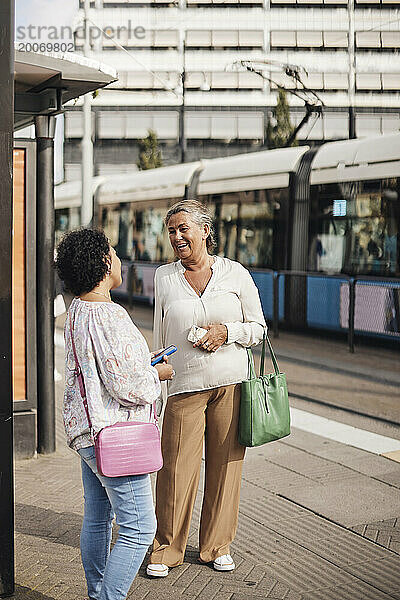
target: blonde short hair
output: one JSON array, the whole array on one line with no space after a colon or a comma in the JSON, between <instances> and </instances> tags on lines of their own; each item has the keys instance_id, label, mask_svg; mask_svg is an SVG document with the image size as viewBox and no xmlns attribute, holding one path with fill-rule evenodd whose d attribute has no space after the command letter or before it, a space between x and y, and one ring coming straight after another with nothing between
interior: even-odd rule
<instances>
[{"instance_id":1,"label":"blonde short hair","mask_svg":"<svg viewBox=\"0 0 400 600\"><path fill-rule=\"evenodd\" d=\"M209 234L206 240L206 245L208 250L211 250L216 247L215 233L212 216L207 206L203 203L197 200L191 199L182 200L174 204L168 211L164 220L166 227L172 215L182 212L188 213L194 222L200 227L207 225L209 226Z\"/></svg>"}]
</instances>

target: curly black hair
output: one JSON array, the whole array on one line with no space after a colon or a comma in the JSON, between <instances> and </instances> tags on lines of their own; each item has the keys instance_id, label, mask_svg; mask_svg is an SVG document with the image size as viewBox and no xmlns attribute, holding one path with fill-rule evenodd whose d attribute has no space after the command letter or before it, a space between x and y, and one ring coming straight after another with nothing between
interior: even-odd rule
<instances>
[{"instance_id":1,"label":"curly black hair","mask_svg":"<svg viewBox=\"0 0 400 600\"><path fill-rule=\"evenodd\" d=\"M55 264L59 277L64 283L66 288L76 296L89 292L99 284L105 277L111 265L110 248L110 244L107 238L103 232L99 230L85 228L81 228L65 234L58 246Z\"/></svg>"}]
</instances>

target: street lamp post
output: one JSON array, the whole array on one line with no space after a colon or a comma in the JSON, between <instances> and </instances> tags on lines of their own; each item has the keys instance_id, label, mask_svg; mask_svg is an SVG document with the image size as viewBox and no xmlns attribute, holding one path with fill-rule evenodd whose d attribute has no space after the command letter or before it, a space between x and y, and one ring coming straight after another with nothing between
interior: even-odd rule
<instances>
[{"instance_id":1,"label":"street lamp post","mask_svg":"<svg viewBox=\"0 0 400 600\"><path fill-rule=\"evenodd\" d=\"M355 48L355 15L354 0L348 0L348 50L349 70L348 93L348 99L349 105L348 109L349 117L349 139L353 139L356 138L356 127L355 104L356 73Z\"/></svg>"},{"instance_id":2,"label":"street lamp post","mask_svg":"<svg viewBox=\"0 0 400 600\"><path fill-rule=\"evenodd\" d=\"M82 174L82 192L81 215L81 225L86 227L91 224L93 217L92 176L93 178L93 151L92 128L91 94L89 93L84 95L83 104L83 134L81 146L82 150L81 168ZM88 57L91 51L90 42L89 12L90 6L90 0L85 0L84 6L85 22L84 56Z\"/></svg>"},{"instance_id":3,"label":"street lamp post","mask_svg":"<svg viewBox=\"0 0 400 600\"><path fill-rule=\"evenodd\" d=\"M186 74L185 53L186 48L185 45L185 41L183 41L182 52L182 69L180 77L181 77L181 93L182 99L179 114L179 142L181 163L186 162L187 148L187 143L185 131L185 78Z\"/></svg>"}]
</instances>

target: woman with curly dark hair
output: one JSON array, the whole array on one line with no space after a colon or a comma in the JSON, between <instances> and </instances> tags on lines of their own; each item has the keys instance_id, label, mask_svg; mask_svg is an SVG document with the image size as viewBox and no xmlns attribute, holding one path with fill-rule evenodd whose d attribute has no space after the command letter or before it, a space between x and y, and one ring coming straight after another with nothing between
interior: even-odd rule
<instances>
[{"instance_id":1,"label":"woman with curly dark hair","mask_svg":"<svg viewBox=\"0 0 400 600\"><path fill-rule=\"evenodd\" d=\"M102 231L81 229L66 234L57 248L56 268L66 287L75 295L68 312L65 329L65 385L63 415L68 444L80 454L84 492L84 516L81 534L81 554L87 582L89 600L121 600L126 597L155 533L155 519L149 475L114 477L101 476L97 470L93 436L106 426L129 420L139 420L147 422L151 419L151 406L160 393L160 380L172 379L174 373L171 366L165 361L155 367L151 366L151 356L144 338L131 320L125 309L111 300L110 291L121 284L121 262ZM92 424L90 429L79 388L71 335L71 327L78 361L84 377L88 407ZM119 525L118 539L111 553L110 548L113 515Z\"/></svg>"}]
</instances>

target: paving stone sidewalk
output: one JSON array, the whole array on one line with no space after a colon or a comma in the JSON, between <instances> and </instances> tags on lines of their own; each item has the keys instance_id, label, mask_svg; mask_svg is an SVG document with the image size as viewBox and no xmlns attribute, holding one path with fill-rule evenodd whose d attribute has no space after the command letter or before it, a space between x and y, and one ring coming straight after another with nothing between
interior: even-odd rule
<instances>
[{"instance_id":1,"label":"paving stone sidewalk","mask_svg":"<svg viewBox=\"0 0 400 600\"><path fill-rule=\"evenodd\" d=\"M197 561L199 511L201 506L201 480L185 561L182 566L172 569L168 578L158 581L147 579L143 566L131 589L129 598L164 600L260 600L266 598L278 600L369 600L400 599L400 465L394 461L294 429L290 438L247 451L243 479L238 534L231 548L238 568L232 573L218 573ZM16 467L16 600L82 600L86 594L79 552L79 534L83 509L79 461L76 455L65 447L60 415L58 410L57 432L58 450L55 455L17 462ZM62 371L62 348L56 348L57 367ZM63 385L57 384L57 401L60 406Z\"/></svg>"},{"instance_id":2,"label":"paving stone sidewalk","mask_svg":"<svg viewBox=\"0 0 400 600\"><path fill-rule=\"evenodd\" d=\"M287 495L290 488L301 487L302 474L278 466L276 461L272 462L271 455L281 456L289 449L281 442L269 445L267 454L263 449L251 450L248 454L244 476L238 534L232 549L238 567L234 573L217 573L197 562L197 528L201 499L199 492L184 566L172 569L168 579L157 581L148 579L142 569L131 590L129 597L139 600L152 597L157 599L246 600L266 598L286 600L381 599L400 598L400 557L395 546L391 551L378 543L369 526L368 539L358 534L365 533L355 526L357 533L326 519L282 496L279 490ZM17 600L76 600L85 597L84 577L79 554L79 534L82 512L82 496L78 458L62 446L54 456L18 462L16 466L16 514ZM353 500L357 504L357 492L355 487ZM395 518L389 524L395 528ZM309 481L315 484L315 477Z\"/></svg>"}]
</instances>

